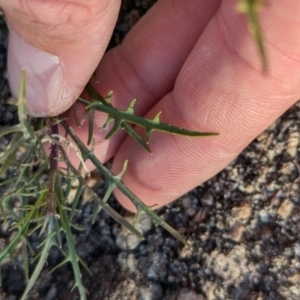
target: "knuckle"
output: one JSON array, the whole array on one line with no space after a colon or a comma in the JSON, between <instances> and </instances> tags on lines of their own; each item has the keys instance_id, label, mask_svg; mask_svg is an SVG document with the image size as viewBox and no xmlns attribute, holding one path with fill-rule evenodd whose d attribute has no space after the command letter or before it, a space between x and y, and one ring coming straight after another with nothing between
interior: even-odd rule
<instances>
[{"instance_id":1,"label":"knuckle","mask_svg":"<svg viewBox=\"0 0 300 300\"><path fill-rule=\"evenodd\" d=\"M37 38L37 36L41 37L46 41L47 39L56 40L70 40L75 39L84 32L85 28L93 25L95 18L105 12L106 8L104 4L107 1L85 0L87 1L65 0L18 0L10 3L6 6L3 7L7 19L9 23L10 27L21 34L24 39L30 39L31 35Z\"/></svg>"}]
</instances>

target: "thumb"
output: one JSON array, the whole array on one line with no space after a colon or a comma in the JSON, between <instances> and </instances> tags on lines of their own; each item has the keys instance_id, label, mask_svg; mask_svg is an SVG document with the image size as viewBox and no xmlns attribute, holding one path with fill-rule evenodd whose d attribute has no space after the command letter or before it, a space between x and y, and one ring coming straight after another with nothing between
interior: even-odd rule
<instances>
[{"instance_id":1,"label":"thumb","mask_svg":"<svg viewBox=\"0 0 300 300\"><path fill-rule=\"evenodd\" d=\"M120 0L87 0L83 1L73 0L62 0L58 1L46 0L0 0L0 5L4 11L9 26L8 67L8 75L11 88L14 97L18 96L21 69L25 69L27 86L27 106L28 114L36 117L57 115L68 109L78 97L97 66L106 48L118 15Z\"/></svg>"}]
</instances>

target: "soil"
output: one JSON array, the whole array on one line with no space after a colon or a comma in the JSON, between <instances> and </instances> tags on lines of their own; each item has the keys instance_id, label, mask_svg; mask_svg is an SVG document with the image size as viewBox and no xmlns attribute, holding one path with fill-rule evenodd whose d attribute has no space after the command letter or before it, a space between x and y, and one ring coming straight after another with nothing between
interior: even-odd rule
<instances>
[{"instance_id":1,"label":"soil","mask_svg":"<svg viewBox=\"0 0 300 300\"><path fill-rule=\"evenodd\" d=\"M137 241L103 212L92 226L90 221L92 206L88 203L81 203L82 214L76 215L75 224L87 227L85 231L74 231L78 252L92 271L92 276L83 271L83 280L89 292L88 299L115 300L147 299L156 300L182 300L227 299L243 300L252 299L300 299L300 200L299 175L300 111L296 104L262 134L229 166L210 180L191 191L173 203L157 211L169 224L181 232L190 243L190 248L184 246L165 231L145 217L140 224L146 238L143 242ZM60 261L61 257L58 251L53 250L49 258L48 264L27 299L65 300L70 299L79 299L76 291L70 292L73 285L73 277L71 268L67 266L61 268L50 274L49 270ZM15 109L6 103L10 96L6 74L6 27L1 23L0 40L0 97L0 126L16 123L17 118ZM118 24L109 47L120 43L130 29L155 1L125 0L123 4ZM0 291L0 299L14 300L19 299L25 286L22 270L22 262L17 259L15 267L8 260L2 264L3 285ZM10 237L8 230L1 222L0 233L0 249L7 243ZM124 211L113 198L110 204L129 219L133 217ZM98 182L94 188L102 196L106 186L104 182ZM0 139L0 151L4 149L8 141Z\"/></svg>"}]
</instances>

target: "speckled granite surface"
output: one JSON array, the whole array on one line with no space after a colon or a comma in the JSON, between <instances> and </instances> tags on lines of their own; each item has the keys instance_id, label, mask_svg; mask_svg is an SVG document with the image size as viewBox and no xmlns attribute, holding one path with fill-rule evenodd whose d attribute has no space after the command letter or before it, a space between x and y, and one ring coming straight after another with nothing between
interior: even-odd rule
<instances>
[{"instance_id":1,"label":"speckled granite surface","mask_svg":"<svg viewBox=\"0 0 300 300\"><path fill-rule=\"evenodd\" d=\"M140 242L123 230L103 212L92 227L90 222L91 206L87 203L82 204L83 213L76 216L76 223L87 227L85 232L74 232L77 242L77 249L92 271L93 276L84 273L84 281L90 293L88 299L121 300L176 300L229 299L242 300L253 299L300 299L300 200L299 175L300 109L295 105L261 135L227 168L209 181L193 190L177 201L159 211L166 221L180 231L190 242L191 248L184 247L166 232L148 219L143 217L140 227L145 234L147 240ZM48 272L61 258L57 251L53 251L49 260L49 267L43 273L28 299L78 299L76 293L71 294L72 280L72 271L67 266L48 276ZM17 261L17 269L7 263L3 265L3 286L0 290L0 299L18 299L24 287L21 262ZM150 5L153 1L123 1L123 11L112 43L119 42L131 26ZM8 109L4 101L8 98L4 64L5 41L2 35L1 43L0 66L2 73L0 80L1 89L0 114L1 125L14 120L14 112ZM0 232L0 248L9 238L7 229L2 226ZM99 194L103 194L105 183L98 183L95 187ZM114 207L132 219L117 203L113 201Z\"/></svg>"}]
</instances>

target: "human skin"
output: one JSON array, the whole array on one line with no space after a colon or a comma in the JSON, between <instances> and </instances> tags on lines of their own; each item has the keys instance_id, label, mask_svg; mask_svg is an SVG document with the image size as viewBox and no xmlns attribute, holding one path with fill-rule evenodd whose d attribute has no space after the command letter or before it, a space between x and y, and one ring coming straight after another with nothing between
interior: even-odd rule
<instances>
[{"instance_id":1,"label":"human skin","mask_svg":"<svg viewBox=\"0 0 300 300\"><path fill-rule=\"evenodd\" d=\"M100 0L0 0L0 5L3 9L10 29L8 60L8 71L12 93L17 94L20 70L24 67L27 77L27 93L28 113L33 116L54 116L64 112L71 106L82 91L98 64L106 48L117 19L120 1ZM52 56L37 52L35 48L52 54ZM23 40L34 48L22 43Z\"/></svg>"},{"instance_id":2,"label":"human skin","mask_svg":"<svg viewBox=\"0 0 300 300\"><path fill-rule=\"evenodd\" d=\"M119 172L125 159L129 160L128 168L123 177L125 184L148 205L165 205L211 177L228 165L251 141L300 98L300 3L296 0L269 0L267 6L259 15L263 30L269 65L268 73L261 73L261 63L255 43L248 31L246 17L237 13L235 8L237 1L231 0L222 1L218 0L162 0L157 2L128 35L122 44L105 54L96 71L96 78L91 82L99 92L104 95L111 90L115 91L112 100L116 107L125 108L133 98L137 98L136 113L151 118L162 110L162 122L195 130L219 132L219 136L208 138L188 138L154 132L150 144L153 156L146 152L130 138L121 132L107 142L103 138L105 134L95 130L96 147L94 151L103 163L114 155L113 172ZM105 36L104 40L93 45L83 51L81 37L84 33L89 38L89 25L78 37L73 39L75 49L64 44L64 35L55 41L56 47L52 45L52 37L41 37L37 40L32 34L32 23L28 22L19 29L20 18L8 18L11 27L28 42L36 47L64 58L57 49L63 48L62 52L69 60L65 70L80 68L86 70L84 64L96 66L101 57L89 58L99 48L103 52L108 39L104 32L98 34ZM95 21L94 26L113 26L120 1L100 1L111 15L109 25L106 20ZM123 206L130 210L135 210L128 199L117 190L115 194ZM78 67L72 59L74 51L78 51L77 55L82 55L83 62ZM11 2L18 6L29 1L0 1L0 5L9 7ZM82 139L86 139L87 125L75 130ZM106 118L100 112L96 119L95 127L99 128ZM84 79L80 86L84 84L91 72L84 73ZM28 104L31 111L35 111L33 101ZM53 8L56 4L73 1L53 1ZM76 106L76 113L81 114L83 108ZM62 33L65 24L57 24ZM75 127L74 121L70 120L70 125ZM91 41L100 39L92 36ZM73 153L72 158L75 163L76 157ZM48 45L43 39L51 41ZM54 16L50 22L56 22ZM75 100L71 98L69 105ZM88 5L94 5L93 0Z\"/></svg>"}]
</instances>

